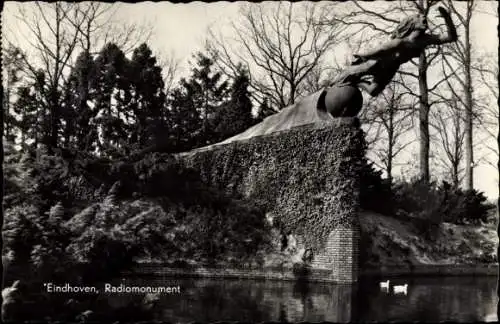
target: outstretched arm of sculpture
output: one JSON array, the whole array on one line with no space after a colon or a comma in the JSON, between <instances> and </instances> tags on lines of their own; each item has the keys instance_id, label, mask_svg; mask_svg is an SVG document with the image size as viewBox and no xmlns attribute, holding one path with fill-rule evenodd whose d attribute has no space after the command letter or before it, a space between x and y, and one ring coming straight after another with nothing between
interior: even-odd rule
<instances>
[{"instance_id":1,"label":"outstretched arm of sculpture","mask_svg":"<svg viewBox=\"0 0 500 324\"><path fill-rule=\"evenodd\" d=\"M439 15L444 19L447 29L447 33L444 35L427 34L424 32L427 27L427 23L425 17L421 16L416 16L413 27L408 28L408 33L401 36L397 36L376 48L375 48L364 53L359 53L353 56L357 59L352 63L355 64L371 59L378 59L397 52L405 47L413 50L417 52L430 45L437 45L457 41L457 32L450 15L444 7L439 7L438 10L440 14ZM405 26L405 20L399 24Z\"/></svg>"},{"instance_id":2,"label":"outstretched arm of sculpture","mask_svg":"<svg viewBox=\"0 0 500 324\"><path fill-rule=\"evenodd\" d=\"M441 17L444 19L447 29L446 35L441 35L427 34L427 39L428 45L438 45L453 42L455 42L458 38L456 29L451 18L449 13L443 7L439 7L438 9Z\"/></svg>"}]
</instances>

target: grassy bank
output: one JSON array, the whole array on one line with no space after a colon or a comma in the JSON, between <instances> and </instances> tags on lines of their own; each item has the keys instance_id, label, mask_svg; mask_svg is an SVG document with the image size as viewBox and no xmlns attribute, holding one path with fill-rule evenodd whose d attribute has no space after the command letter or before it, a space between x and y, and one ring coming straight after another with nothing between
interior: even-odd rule
<instances>
[{"instance_id":1,"label":"grassy bank","mask_svg":"<svg viewBox=\"0 0 500 324\"><path fill-rule=\"evenodd\" d=\"M435 239L431 240L423 238L414 224L410 222L371 212L363 211L360 216L362 229L361 258L362 268L375 268L396 266L422 266L463 264L461 265L491 264L496 262L496 251L498 243L498 237L496 231L496 224L476 225L458 225L445 222L440 224Z\"/></svg>"}]
</instances>

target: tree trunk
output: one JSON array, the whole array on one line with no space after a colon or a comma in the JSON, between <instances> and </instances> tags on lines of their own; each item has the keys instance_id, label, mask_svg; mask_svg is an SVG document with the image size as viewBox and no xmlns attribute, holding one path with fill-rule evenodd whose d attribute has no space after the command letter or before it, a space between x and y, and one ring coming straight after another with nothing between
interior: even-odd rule
<instances>
[{"instance_id":1,"label":"tree trunk","mask_svg":"<svg viewBox=\"0 0 500 324\"><path fill-rule=\"evenodd\" d=\"M459 168L458 161L453 161L452 170L452 177L453 189L455 189L455 190L459 188Z\"/></svg>"},{"instance_id":2,"label":"tree trunk","mask_svg":"<svg viewBox=\"0 0 500 324\"><path fill-rule=\"evenodd\" d=\"M389 116L389 120L388 139L388 144L387 165L387 174L389 183L392 184L392 170L393 158L394 136L394 107L390 108Z\"/></svg>"},{"instance_id":3,"label":"tree trunk","mask_svg":"<svg viewBox=\"0 0 500 324\"><path fill-rule=\"evenodd\" d=\"M90 118L88 115L84 115L83 118L81 116L77 118L83 121L81 125L77 125L81 133L76 133L77 137L76 142L77 140L77 146L79 150L83 150L87 151L89 149L88 144L88 140L87 140L89 132L91 131L90 126ZM85 83L82 88L82 94L81 92L82 97L79 103L79 110L85 114L89 113L89 109L87 105L87 101L89 96L89 82L87 73L86 72L83 78Z\"/></svg>"},{"instance_id":4,"label":"tree trunk","mask_svg":"<svg viewBox=\"0 0 500 324\"><path fill-rule=\"evenodd\" d=\"M497 119L498 124L497 147L499 151L499 156L497 164L498 182L498 189L497 212L497 235L500 236L500 223L499 219L500 205L500 113L497 113L498 121ZM497 112L500 112L500 93L497 97ZM500 73L497 72L497 85L500 90ZM497 3L497 20L500 16L500 5ZM500 255L500 243L497 247L497 262ZM497 306L497 319L500 319L500 307ZM497 35L500 35L500 24L497 24ZM497 59L500 67L500 53L497 53ZM500 299L500 290L497 285L497 295Z\"/></svg>"},{"instance_id":5,"label":"tree trunk","mask_svg":"<svg viewBox=\"0 0 500 324\"><path fill-rule=\"evenodd\" d=\"M10 121L11 123L10 116L10 88L9 79L8 81L9 76L7 76L7 84L5 88L5 93L3 105L4 108L2 116L2 126L4 126L2 133L3 137L8 140L10 137L10 127L11 129Z\"/></svg>"},{"instance_id":6,"label":"tree trunk","mask_svg":"<svg viewBox=\"0 0 500 324\"><path fill-rule=\"evenodd\" d=\"M429 149L430 145L429 132L429 100L428 95L427 72L427 61L425 52L420 53L418 70L419 74L420 105L419 110L419 119L420 141L420 178L425 182L429 182L430 178L429 167Z\"/></svg>"},{"instance_id":7,"label":"tree trunk","mask_svg":"<svg viewBox=\"0 0 500 324\"><path fill-rule=\"evenodd\" d=\"M59 127L59 115L60 111L58 94L57 91L56 86L53 86L53 89L50 90L49 99L50 106L49 107L50 118L48 139L46 143L48 147L49 152L52 152L52 148L57 148L58 141Z\"/></svg>"},{"instance_id":8,"label":"tree trunk","mask_svg":"<svg viewBox=\"0 0 500 324\"><path fill-rule=\"evenodd\" d=\"M473 162L474 164L473 155L473 107L471 71L471 55L470 32L469 24L466 24L465 29L465 51L464 56L465 60L464 64L465 76L464 84L465 100L465 161L465 190L473 190Z\"/></svg>"},{"instance_id":9,"label":"tree trunk","mask_svg":"<svg viewBox=\"0 0 500 324\"><path fill-rule=\"evenodd\" d=\"M461 159L461 148L462 142L458 140L462 136L460 127L461 119L461 115L457 109L455 117L454 115L455 120L454 133L455 138L454 145L454 153L452 159L451 159L453 170L452 178L453 182L453 189L458 189L460 184L459 173L459 167ZM458 106L454 108L459 109Z\"/></svg>"}]
</instances>

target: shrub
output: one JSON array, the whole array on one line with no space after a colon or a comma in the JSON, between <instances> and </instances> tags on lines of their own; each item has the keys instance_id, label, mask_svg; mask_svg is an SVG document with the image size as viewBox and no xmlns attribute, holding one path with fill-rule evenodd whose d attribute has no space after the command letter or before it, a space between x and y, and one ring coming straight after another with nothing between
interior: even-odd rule
<instances>
[{"instance_id":1,"label":"shrub","mask_svg":"<svg viewBox=\"0 0 500 324\"><path fill-rule=\"evenodd\" d=\"M29 201L31 205L39 205L41 199L36 180L34 176L34 166L35 160L31 152L25 152L24 154L19 151L15 150L11 143L4 143L4 151L4 195L3 206L6 210L12 207L26 203Z\"/></svg>"},{"instance_id":2,"label":"shrub","mask_svg":"<svg viewBox=\"0 0 500 324\"><path fill-rule=\"evenodd\" d=\"M111 277L116 274L125 267L130 265L135 257L143 250L148 248L141 246L142 240L139 240L136 233L127 230L123 225L126 220L132 216L128 213L131 209L123 208L117 203L112 189L103 201L90 207L77 214L64 224L64 227L70 231L71 239L71 243L67 246L65 251L70 255L76 263L84 263L83 270L83 276L89 279L87 275L92 275L93 279L100 279L104 277ZM156 228L160 231L164 228Z\"/></svg>"},{"instance_id":3,"label":"shrub","mask_svg":"<svg viewBox=\"0 0 500 324\"><path fill-rule=\"evenodd\" d=\"M374 169L373 163L364 163L361 169L360 181L361 185L360 198L360 204L363 209L372 211L387 215L394 213L393 197L391 187L391 183L386 179L382 179L382 171Z\"/></svg>"},{"instance_id":4,"label":"shrub","mask_svg":"<svg viewBox=\"0 0 500 324\"><path fill-rule=\"evenodd\" d=\"M395 203L398 210L417 218L431 220L436 220L436 222L441 222L443 201L444 197L442 193L433 181L428 183L420 179L416 179L410 182L406 182L398 183L395 187Z\"/></svg>"},{"instance_id":5,"label":"shrub","mask_svg":"<svg viewBox=\"0 0 500 324\"><path fill-rule=\"evenodd\" d=\"M434 182L427 183L417 178L410 181L395 183L391 191L391 185L387 180L382 178L382 171L376 170L371 163L365 163L361 173L361 205L363 209L394 216L403 220L410 220L421 232L428 232L437 231L438 225L444 221L461 225L470 224L490 223L496 221L496 214L492 216L493 204L489 203L483 193L476 190L467 191L459 188L453 188L448 182L442 182L439 186Z\"/></svg>"},{"instance_id":6,"label":"shrub","mask_svg":"<svg viewBox=\"0 0 500 324\"><path fill-rule=\"evenodd\" d=\"M5 209L26 203L35 206L41 214L45 214L53 206L59 202L68 207L72 205L83 196L87 195L90 199L95 198L88 193L95 192L95 188L88 184L86 178L82 176L82 161L68 155L67 151L56 150L55 154L49 154L45 147L34 149L27 149L23 152L15 150L9 143L5 144L6 151L4 165L5 175L4 207Z\"/></svg>"},{"instance_id":7,"label":"shrub","mask_svg":"<svg viewBox=\"0 0 500 324\"><path fill-rule=\"evenodd\" d=\"M100 266L103 273L111 273L107 267L112 264L116 269L128 265L135 257L155 258L161 255L174 258L197 258L201 260L219 260L231 255L245 257L253 255L269 240L263 209L243 201L230 198L223 193L205 186L190 170L185 168L172 156L167 154L151 153L117 161L106 159L97 159L67 151L48 156L42 149L36 160L33 153L23 158L18 152L10 151L10 170L9 177L12 189L6 192L11 195L13 205L6 209L6 241L7 251L12 251L16 259L39 269L57 263L57 256L70 263L87 262L95 268ZM134 195L149 198L133 202L120 203L118 198L129 198ZM68 204L76 201L83 201L84 208ZM97 198L100 202L87 204Z\"/></svg>"},{"instance_id":8,"label":"shrub","mask_svg":"<svg viewBox=\"0 0 500 324\"><path fill-rule=\"evenodd\" d=\"M29 261L32 248L41 241L39 236L41 232L40 216L39 211L34 205L22 204L5 210L5 214L3 231L4 247L5 251L13 251L14 256L12 262L14 264L18 263L23 264L27 264Z\"/></svg>"},{"instance_id":9,"label":"shrub","mask_svg":"<svg viewBox=\"0 0 500 324\"><path fill-rule=\"evenodd\" d=\"M444 196L434 182L428 183L419 179L415 179L410 182L404 182L396 184L394 189L395 207L399 212L395 215L411 222L423 237L430 240L435 240L440 226L443 220L443 204Z\"/></svg>"},{"instance_id":10,"label":"shrub","mask_svg":"<svg viewBox=\"0 0 500 324\"><path fill-rule=\"evenodd\" d=\"M359 257L360 267L368 267L378 265L380 262L378 254L373 252L374 250L374 242L373 238L382 233L378 233L376 229L368 231L361 231Z\"/></svg>"},{"instance_id":11,"label":"shrub","mask_svg":"<svg viewBox=\"0 0 500 324\"><path fill-rule=\"evenodd\" d=\"M12 256L10 262L12 266L20 265L33 274L40 274L53 273L56 278L64 269L68 260L65 251L65 247L69 242L69 236L67 231L61 226L64 209L60 203L55 206L45 215L41 214L39 209L35 206L24 203L24 204L10 208L5 211L5 220L3 233L6 251L11 251Z\"/></svg>"},{"instance_id":12,"label":"shrub","mask_svg":"<svg viewBox=\"0 0 500 324\"><path fill-rule=\"evenodd\" d=\"M74 187L78 187L77 184L86 186L94 192L99 191L99 194L89 198L89 200L102 199L110 189L112 185L119 181L120 184L116 194L122 198L129 198L133 196L143 196L152 197L177 195L180 189L185 186L184 184L191 181L192 176L190 171L182 166L173 155L165 153L153 152L155 153L147 153L141 156L137 155L129 157L112 160L106 158L92 159L81 157L73 164L79 166L74 171L75 176L73 179Z\"/></svg>"},{"instance_id":13,"label":"shrub","mask_svg":"<svg viewBox=\"0 0 500 324\"><path fill-rule=\"evenodd\" d=\"M464 224L469 223L476 224L480 224L480 222L487 222L490 210L495 207L488 203L486 198L483 193L476 190L465 191L459 188L453 189L448 183L443 182L439 189L442 191L444 197L443 201L444 217L444 221L459 224Z\"/></svg>"},{"instance_id":14,"label":"shrub","mask_svg":"<svg viewBox=\"0 0 500 324\"><path fill-rule=\"evenodd\" d=\"M176 159L175 157L169 154L152 153L146 155L141 159L132 164L135 183L135 191L148 196L165 196L170 197L177 194L180 188L183 184L192 180L192 176L190 177L189 170L185 169Z\"/></svg>"},{"instance_id":15,"label":"shrub","mask_svg":"<svg viewBox=\"0 0 500 324\"><path fill-rule=\"evenodd\" d=\"M196 238L196 242L195 246L199 258L209 261L221 260L230 255L242 258L246 258L252 256L262 247L268 243L269 238L267 226L265 222L264 212L241 201L228 201L213 208L193 208L188 211L188 215L186 219L188 225L192 230L191 234Z\"/></svg>"},{"instance_id":16,"label":"shrub","mask_svg":"<svg viewBox=\"0 0 500 324\"><path fill-rule=\"evenodd\" d=\"M405 220L411 221L420 234L429 239L435 239L439 229L439 225L443 222L449 222L462 225L467 223L478 224L481 222L487 222L489 213L493 206L487 203L487 200L483 193L475 190L469 191L452 188L449 183L444 182L438 186L435 182L427 183L421 180L417 179L407 183L404 182L396 184L394 190L396 216Z\"/></svg>"},{"instance_id":17,"label":"shrub","mask_svg":"<svg viewBox=\"0 0 500 324\"><path fill-rule=\"evenodd\" d=\"M488 211L486 218L486 223L489 224L496 226L498 225L498 208L494 208L497 207L493 204L489 204L490 208L491 207Z\"/></svg>"},{"instance_id":18,"label":"shrub","mask_svg":"<svg viewBox=\"0 0 500 324\"><path fill-rule=\"evenodd\" d=\"M150 198L157 197L161 203L164 210L177 225L167 234L163 233L168 240L164 241L163 253L182 258L188 257L213 261L222 259L230 255L249 256L255 253L269 241L264 209L255 204L251 204L245 201L231 198L225 193L220 190L209 187L201 182L198 175L171 155L158 153L149 153L134 161L121 161L112 165L110 173L112 179L121 179L120 192L122 196L141 196ZM137 223L131 220L127 224ZM143 230L145 236L148 230Z\"/></svg>"}]
</instances>

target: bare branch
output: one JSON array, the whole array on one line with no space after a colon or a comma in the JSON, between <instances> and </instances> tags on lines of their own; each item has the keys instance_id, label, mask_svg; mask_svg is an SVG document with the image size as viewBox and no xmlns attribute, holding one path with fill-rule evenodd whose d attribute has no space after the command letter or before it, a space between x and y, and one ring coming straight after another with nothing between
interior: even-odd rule
<instances>
[{"instance_id":1,"label":"bare branch","mask_svg":"<svg viewBox=\"0 0 500 324\"><path fill-rule=\"evenodd\" d=\"M236 43L241 48L236 48L229 46L220 33L210 30L209 35L210 50L218 56L216 63L229 76L234 75L238 60L249 66L252 83L256 89L266 89L266 96L280 109L295 102L298 97L305 91L308 76L314 69L322 64L322 59L337 41L337 24L333 25L328 29L323 28L317 24L316 9L317 4L306 4L290 3L285 5L279 4L272 4L248 5L242 8L242 18L239 22L234 21L231 25L236 37ZM261 101L264 95L254 92L254 96L260 96Z\"/></svg>"}]
</instances>

